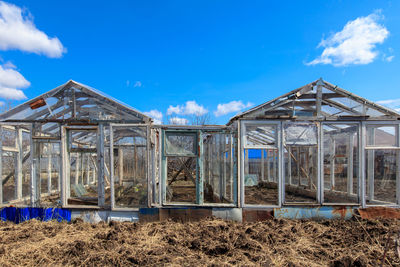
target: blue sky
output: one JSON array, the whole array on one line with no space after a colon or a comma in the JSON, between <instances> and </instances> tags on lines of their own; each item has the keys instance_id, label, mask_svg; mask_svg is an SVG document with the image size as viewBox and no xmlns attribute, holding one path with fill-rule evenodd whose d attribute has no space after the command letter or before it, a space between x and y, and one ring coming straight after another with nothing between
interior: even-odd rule
<instances>
[{"instance_id":1,"label":"blue sky","mask_svg":"<svg viewBox=\"0 0 400 267\"><path fill-rule=\"evenodd\" d=\"M400 58L397 54L400 50L400 1L139 1L42 1L0 1L0 96L2 102L16 104L45 92L71 79L94 87L144 112L153 110L152 115L163 114L162 121L167 122L170 118L176 123L181 123L195 114L208 114L212 123L224 124L239 111L268 100L322 77L326 80L354 93L375 101L386 100L382 103L394 108L400 107Z\"/></svg>"}]
</instances>

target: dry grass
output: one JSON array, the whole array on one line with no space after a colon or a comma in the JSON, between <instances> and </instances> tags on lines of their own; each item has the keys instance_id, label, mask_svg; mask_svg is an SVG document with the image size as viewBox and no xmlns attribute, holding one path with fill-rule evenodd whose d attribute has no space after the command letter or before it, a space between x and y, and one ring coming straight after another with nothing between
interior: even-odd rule
<instances>
[{"instance_id":1,"label":"dry grass","mask_svg":"<svg viewBox=\"0 0 400 267\"><path fill-rule=\"evenodd\" d=\"M31 221L17 225L10 223L0 223L0 265L5 266L74 266L78 265L97 266L141 265L158 266L162 265L173 266L226 265L259 266L358 266L379 265L383 255L385 243L389 232L397 233L400 229L399 220L372 221L360 220L342 221L338 220L324 221L273 220L255 223L236 223L213 219L203 221L190 223L178 223L169 221L152 223L132 223L90 224L79 222L69 224L65 223ZM400 261L392 245L388 251L386 266L400 266Z\"/></svg>"}]
</instances>

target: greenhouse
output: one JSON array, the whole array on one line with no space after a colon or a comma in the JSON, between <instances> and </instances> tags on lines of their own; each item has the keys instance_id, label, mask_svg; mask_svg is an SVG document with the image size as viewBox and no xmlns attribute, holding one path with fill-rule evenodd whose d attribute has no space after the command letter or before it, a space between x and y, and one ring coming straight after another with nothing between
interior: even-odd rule
<instances>
[{"instance_id":1,"label":"greenhouse","mask_svg":"<svg viewBox=\"0 0 400 267\"><path fill-rule=\"evenodd\" d=\"M4 206L55 207L80 210L84 209L129 212L152 208L158 209L186 207L211 209L212 213L237 211L245 208L267 210L294 207L343 206L347 207L386 206L398 206L400 191L400 157L399 114L320 79L235 116L225 125L201 125L195 126L155 125L150 117L95 89L72 80L44 94L26 102L0 115L0 173L0 203Z\"/></svg>"}]
</instances>

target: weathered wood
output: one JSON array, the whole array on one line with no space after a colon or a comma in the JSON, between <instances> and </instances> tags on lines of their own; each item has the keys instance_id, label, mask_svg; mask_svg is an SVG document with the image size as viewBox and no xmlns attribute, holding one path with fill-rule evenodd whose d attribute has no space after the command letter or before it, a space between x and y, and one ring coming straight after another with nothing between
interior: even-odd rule
<instances>
[{"instance_id":1,"label":"weathered wood","mask_svg":"<svg viewBox=\"0 0 400 267\"><path fill-rule=\"evenodd\" d=\"M22 172L23 154L22 135L22 130L18 128L17 134L16 143L18 151L17 153L16 160L16 170L15 189L15 195L16 199L22 199L22 185L23 181Z\"/></svg>"},{"instance_id":2,"label":"weathered wood","mask_svg":"<svg viewBox=\"0 0 400 267\"><path fill-rule=\"evenodd\" d=\"M354 169L353 165L354 155L354 135L352 134L350 134L349 138L347 154L347 165L348 163L347 172L347 192L348 194L352 194L353 192L353 171Z\"/></svg>"},{"instance_id":3,"label":"weathered wood","mask_svg":"<svg viewBox=\"0 0 400 267\"><path fill-rule=\"evenodd\" d=\"M47 152L48 156L47 159L48 163L47 168L47 189L48 193L51 193L52 189L52 145L53 144L49 143L47 149L48 147Z\"/></svg>"},{"instance_id":4,"label":"weathered wood","mask_svg":"<svg viewBox=\"0 0 400 267\"><path fill-rule=\"evenodd\" d=\"M97 170L98 174L97 176L98 178L98 205L102 208L105 204L105 176L104 171L105 167L104 154L104 128L103 124L100 124L98 129L97 142L98 149L97 154L97 162L98 166Z\"/></svg>"},{"instance_id":5,"label":"weathered wood","mask_svg":"<svg viewBox=\"0 0 400 267\"><path fill-rule=\"evenodd\" d=\"M124 164L123 163L123 149L119 148L118 149L118 162L119 166L118 170L119 184L121 187L123 183L123 175L124 177L123 168Z\"/></svg>"}]
</instances>

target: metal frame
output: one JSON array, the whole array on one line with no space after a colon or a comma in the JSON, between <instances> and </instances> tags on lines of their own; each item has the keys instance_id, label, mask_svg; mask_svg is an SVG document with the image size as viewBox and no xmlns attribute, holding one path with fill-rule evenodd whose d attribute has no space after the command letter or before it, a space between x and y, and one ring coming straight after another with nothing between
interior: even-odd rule
<instances>
[{"instance_id":1,"label":"metal frame","mask_svg":"<svg viewBox=\"0 0 400 267\"><path fill-rule=\"evenodd\" d=\"M362 175L364 179L363 184L362 207L373 207L377 206L396 207L400 207L400 145L400 121L367 121L362 123L362 127L363 129L362 133L363 145L364 155L363 153L364 158L363 162L365 162L366 153L370 151L381 150L389 150L396 151L396 190L395 188L396 196L396 203L367 204L366 200L367 192L366 193L367 185L367 176L366 178L367 170L363 165ZM368 145L366 141L367 139L367 126L372 126L383 127L387 126L394 127L395 131L395 146L382 146Z\"/></svg>"},{"instance_id":2,"label":"metal frame","mask_svg":"<svg viewBox=\"0 0 400 267\"><path fill-rule=\"evenodd\" d=\"M203 184L204 178L203 161L204 157L203 148L203 134L208 132L223 133L228 131L231 135L230 128L222 126L223 127L213 126L209 127L190 126L182 127L170 126L156 127L161 129L161 175L161 206L190 206L213 207L234 207L237 205L236 194L233 195L233 203L229 204L222 203L204 203L204 191ZM196 158L196 199L195 203L177 202L167 202L166 198L167 164L167 157L192 157ZM196 134L196 143L197 147L195 156L191 155L184 155L166 154L165 148L166 136L167 133ZM235 187L235 183L231 186ZM234 176L233 180L236 180ZM235 193L235 188L233 190Z\"/></svg>"},{"instance_id":3,"label":"metal frame","mask_svg":"<svg viewBox=\"0 0 400 267\"><path fill-rule=\"evenodd\" d=\"M349 206L350 205L362 205L362 199L361 192L360 188L362 187L362 176L360 175L361 171L361 165L360 165L362 158L360 147L361 147L361 129L362 127L361 122L351 121L345 121L347 122L339 121L336 122L331 121L327 122L322 122L320 128L321 136L320 143L320 147L321 160L320 165L321 163L320 170L321 170L320 177L320 183L321 187L320 194L320 201L321 205ZM357 193L358 201L357 203L329 203L324 201L324 171L324 135L323 126L326 125L352 125L357 126L358 146L358 167L357 171L358 187Z\"/></svg>"},{"instance_id":4,"label":"metal frame","mask_svg":"<svg viewBox=\"0 0 400 267\"><path fill-rule=\"evenodd\" d=\"M240 130L240 139L239 137L240 144L239 148L240 162L240 166L239 170L240 176L239 182L240 202L240 207L253 208L272 208L281 207L283 202L282 191L282 183L283 167L284 161L283 163L282 136L282 123L277 121L263 120L253 121L255 120L239 120ZM245 185L244 181L245 173L245 164L244 153L245 149L272 149L277 150L278 154L278 169L277 171L278 175L277 179L278 183L278 205L264 205L245 204ZM254 125L274 125L276 128L275 139L276 137L276 146L272 146L268 145L264 146L259 146L247 145L247 140L246 136L247 130L247 125L253 126Z\"/></svg>"},{"instance_id":5,"label":"metal frame","mask_svg":"<svg viewBox=\"0 0 400 267\"><path fill-rule=\"evenodd\" d=\"M117 207L115 202L114 165L114 133L113 129L118 128L130 128L139 127L146 128L146 169L147 191L147 207L151 207L151 201L152 191L150 175L150 143L151 143L150 136L150 124L110 124L110 157L109 155L110 163L110 179L111 201L111 210L116 211L137 211L140 207Z\"/></svg>"}]
</instances>

